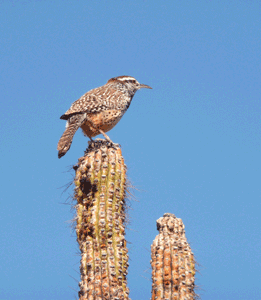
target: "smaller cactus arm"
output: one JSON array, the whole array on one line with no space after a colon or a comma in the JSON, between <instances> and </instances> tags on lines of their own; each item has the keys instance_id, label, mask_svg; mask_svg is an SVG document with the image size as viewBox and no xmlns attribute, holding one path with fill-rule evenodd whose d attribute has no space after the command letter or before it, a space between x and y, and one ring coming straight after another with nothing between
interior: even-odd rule
<instances>
[{"instance_id":1,"label":"smaller cactus arm","mask_svg":"<svg viewBox=\"0 0 261 300\"><path fill-rule=\"evenodd\" d=\"M159 232L152 244L151 249L152 284L152 300L159 300L163 299L176 300L190 300L198 298L194 291L195 273L195 262L193 254L185 236L184 224L181 219L175 217L175 215L167 213L164 216L157 220L157 228Z\"/></svg>"}]
</instances>

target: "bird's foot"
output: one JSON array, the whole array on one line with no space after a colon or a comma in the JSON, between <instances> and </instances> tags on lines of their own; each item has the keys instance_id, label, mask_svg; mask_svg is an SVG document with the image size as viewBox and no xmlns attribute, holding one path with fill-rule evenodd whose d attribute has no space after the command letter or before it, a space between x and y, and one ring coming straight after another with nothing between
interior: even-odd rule
<instances>
[{"instance_id":1,"label":"bird's foot","mask_svg":"<svg viewBox=\"0 0 261 300\"><path fill-rule=\"evenodd\" d=\"M99 132L104 136L106 140L108 145L116 149L117 147L121 147L120 146L119 144L116 144L113 142L112 141L108 136L109 135L106 135L100 128Z\"/></svg>"},{"instance_id":2,"label":"bird's foot","mask_svg":"<svg viewBox=\"0 0 261 300\"><path fill-rule=\"evenodd\" d=\"M98 142L99 144L99 142L101 143L105 143L108 144L106 145L115 149L120 147L121 149L121 145L117 143L115 143L109 139L108 141L108 139L96 138L96 139L91 141L91 143L89 140L89 146L92 143Z\"/></svg>"},{"instance_id":3,"label":"bird's foot","mask_svg":"<svg viewBox=\"0 0 261 300\"><path fill-rule=\"evenodd\" d=\"M100 128L99 132L103 135L107 142L112 143L113 145L113 143L109 137L110 136L106 135Z\"/></svg>"},{"instance_id":4,"label":"bird's foot","mask_svg":"<svg viewBox=\"0 0 261 300\"><path fill-rule=\"evenodd\" d=\"M89 139L90 137L90 141L88 141L88 145L90 146L94 141L90 136Z\"/></svg>"}]
</instances>

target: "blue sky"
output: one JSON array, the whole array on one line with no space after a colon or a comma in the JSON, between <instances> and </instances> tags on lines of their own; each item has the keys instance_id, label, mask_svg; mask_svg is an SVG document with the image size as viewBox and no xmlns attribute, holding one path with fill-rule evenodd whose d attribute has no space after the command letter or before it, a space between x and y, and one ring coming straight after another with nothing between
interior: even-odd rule
<instances>
[{"instance_id":1,"label":"blue sky","mask_svg":"<svg viewBox=\"0 0 261 300\"><path fill-rule=\"evenodd\" d=\"M136 201L131 201L130 221L127 237L129 243L130 265L128 279L132 299L149 299L151 290L150 271L150 246L156 234L156 220L166 212L173 213L184 221L187 236L199 264L200 273L196 278L202 300L261 299L260 281L261 237L260 205L261 191L260 101L261 7L260 1L22 1L2 1L0 12L0 85L1 113L0 126L1 148L1 164L0 299L68 300L77 297L79 274L79 251L75 236L69 222L73 217L68 197L73 193L72 188L63 193L65 185L73 180L73 172L68 171L86 149L88 139L77 131L70 151L58 161L56 146L66 123L59 118L75 100L92 88L105 84L109 78L121 75L132 75L140 82L152 86L153 90L138 90L129 109L120 122L108 135L113 141L121 144L131 182L138 189L135 193Z\"/></svg>"}]
</instances>

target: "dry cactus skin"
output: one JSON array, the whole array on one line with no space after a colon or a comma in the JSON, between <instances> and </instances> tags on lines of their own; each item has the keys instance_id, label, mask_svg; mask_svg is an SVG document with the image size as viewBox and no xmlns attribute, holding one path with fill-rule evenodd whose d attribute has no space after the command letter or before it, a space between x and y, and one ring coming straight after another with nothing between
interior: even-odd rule
<instances>
[{"instance_id":1,"label":"dry cactus skin","mask_svg":"<svg viewBox=\"0 0 261 300\"><path fill-rule=\"evenodd\" d=\"M151 249L152 282L152 300L168 300L187 300L196 299L196 295L194 291L195 262L193 254L185 236L184 224L181 219L175 217L175 215L167 213L162 217L157 220L157 228L159 232L152 244Z\"/></svg>"},{"instance_id":2,"label":"dry cactus skin","mask_svg":"<svg viewBox=\"0 0 261 300\"><path fill-rule=\"evenodd\" d=\"M75 181L75 199L77 200L76 209L76 232L81 254L81 264L80 268L81 276L79 296L79 300L109 299L122 300L129 299L129 290L127 286L128 251L126 247L125 232L125 214L126 206L125 202L126 190L126 167L122 156L121 149L117 146L110 146L106 141L96 141L89 145L84 157L80 158L78 164L75 168L76 172Z\"/></svg>"}]
</instances>

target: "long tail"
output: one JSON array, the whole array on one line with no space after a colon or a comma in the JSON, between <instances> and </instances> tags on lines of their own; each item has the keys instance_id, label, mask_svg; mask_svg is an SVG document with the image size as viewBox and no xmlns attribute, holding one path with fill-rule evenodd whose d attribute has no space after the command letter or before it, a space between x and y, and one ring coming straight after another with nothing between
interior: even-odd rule
<instances>
[{"instance_id":1,"label":"long tail","mask_svg":"<svg viewBox=\"0 0 261 300\"><path fill-rule=\"evenodd\" d=\"M70 148L73 138L74 135L78 129L83 123L86 117L85 114L78 114L70 117L67 121L66 128L58 143L57 150L59 151L58 154L58 158L60 158L65 155Z\"/></svg>"}]
</instances>

